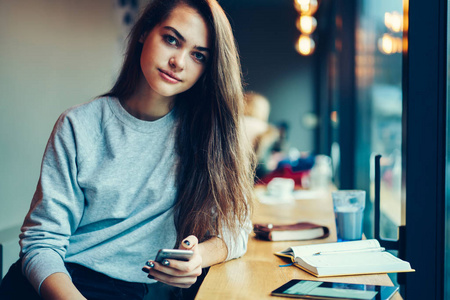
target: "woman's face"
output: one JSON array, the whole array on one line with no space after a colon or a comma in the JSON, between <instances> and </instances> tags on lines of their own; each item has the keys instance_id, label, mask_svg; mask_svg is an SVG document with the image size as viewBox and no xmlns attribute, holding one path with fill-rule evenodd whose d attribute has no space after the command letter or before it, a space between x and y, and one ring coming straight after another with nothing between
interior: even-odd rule
<instances>
[{"instance_id":1,"label":"woman's face","mask_svg":"<svg viewBox=\"0 0 450 300\"><path fill-rule=\"evenodd\" d=\"M189 89L194 85L204 72L210 55L209 44L210 46L210 35L207 24L199 13L194 9L186 5L181 4L174 8L167 19L158 25L145 36L142 38L143 48L140 61L142 71L149 88L161 96L166 97L172 97Z\"/></svg>"}]
</instances>

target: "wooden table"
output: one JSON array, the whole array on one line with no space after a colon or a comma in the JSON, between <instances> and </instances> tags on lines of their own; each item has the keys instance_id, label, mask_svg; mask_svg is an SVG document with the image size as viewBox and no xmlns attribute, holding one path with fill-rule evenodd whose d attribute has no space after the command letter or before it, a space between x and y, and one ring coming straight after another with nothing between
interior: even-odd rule
<instances>
[{"instance_id":1,"label":"wooden table","mask_svg":"<svg viewBox=\"0 0 450 300\"><path fill-rule=\"evenodd\" d=\"M195 300L226 299L265 299L286 298L270 296L271 291L292 279L317 280L317 278L294 266L284 267L279 266L290 262L276 256L273 253L292 246L317 243L333 242L337 241L331 197L326 195L313 199L296 200L291 204L270 205L258 203L255 208L253 222L284 224L293 223L300 221L308 221L328 226L330 230L330 236L325 239L295 242L273 242L257 240L252 235L249 240L247 253L243 257L220 264L211 267L198 292ZM350 283L386 285L394 286L387 274L332 277L321 278L320 281L330 281ZM397 292L393 299L398 300L403 298Z\"/></svg>"}]
</instances>

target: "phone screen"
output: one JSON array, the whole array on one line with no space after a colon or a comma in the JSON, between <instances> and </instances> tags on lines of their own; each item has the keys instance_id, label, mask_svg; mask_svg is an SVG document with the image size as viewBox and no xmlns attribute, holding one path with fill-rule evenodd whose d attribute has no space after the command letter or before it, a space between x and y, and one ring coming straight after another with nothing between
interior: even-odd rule
<instances>
[{"instance_id":1,"label":"phone screen","mask_svg":"<svg viewBox=\"0 0 450 300\"><path fill-rule=\"evenodd\" d=\"M391 298L398 289L398 287L357 284L342 283L299 280L291 280L291 281L272 292L272 295L301 298L306 297L309 299L344 299L367 300L386 300Z\"/></svg>"}]
</instances>

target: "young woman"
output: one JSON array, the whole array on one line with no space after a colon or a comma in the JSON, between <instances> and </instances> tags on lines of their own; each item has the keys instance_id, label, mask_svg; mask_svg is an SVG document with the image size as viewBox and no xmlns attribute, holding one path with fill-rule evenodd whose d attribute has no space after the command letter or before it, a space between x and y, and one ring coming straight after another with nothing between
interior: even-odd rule
<instances>
[{"instance_id":1,"label":"young woman","mask_svg":"<svg viewBox=\"0 0 450 300\"><path fill-rule=\"evenodd\" d=\"M110 92L88 103L69 109L57 121L45 151L39 183L20 235L21 259L10 271L2 283L2 295L7 299L8 288L19 284L13 275L17 265L35 291L45 299L141 299L153 296L155 281L181 288L190 288L205 267L241 256L246 250L252 199L253 163L252 151L242 132L241 123L243 101L240 64L230 25L223 11L215 0L153 0L148 6L130 34L128 48L123 67L116 83ZM189 261L167 260L162 264L152 261L160 248L192 249L194 254ZM24 285L10 297L17 300L20 292L28 289Z\"/></svg>"}]
</instances>

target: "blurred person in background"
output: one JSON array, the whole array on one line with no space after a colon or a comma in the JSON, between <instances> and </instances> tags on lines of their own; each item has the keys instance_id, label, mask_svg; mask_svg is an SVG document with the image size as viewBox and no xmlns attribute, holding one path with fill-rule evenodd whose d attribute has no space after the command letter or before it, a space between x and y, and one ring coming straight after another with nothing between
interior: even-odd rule
<instances>
[{"instance_id":1,"label":"blurred person in background","mask_svg":"<svg viewBox=\"0 0 450 300\"><path fill-rule=\"evenodd\" d=\"M279 158L275 153L283 151L280 147L280 138L282 137L278 128L269 123L270 104L267 98L260 94L252 91L246 92L244 97L245 101L244 118L247 137L252 145L257 158L256 177L256 181L274 170L277 166Z\"/></svg>"}]
</instances>

